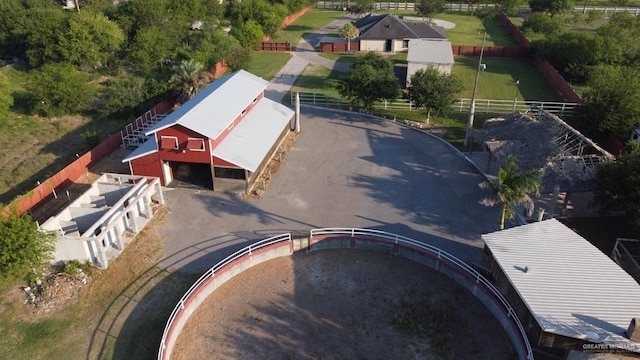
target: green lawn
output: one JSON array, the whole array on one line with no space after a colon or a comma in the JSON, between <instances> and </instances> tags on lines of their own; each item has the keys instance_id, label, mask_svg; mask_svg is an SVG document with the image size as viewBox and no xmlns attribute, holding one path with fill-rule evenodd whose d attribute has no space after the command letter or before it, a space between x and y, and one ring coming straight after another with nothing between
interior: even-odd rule
<instances>
[{"instance_id":1,"label":"green lawn","mask_svg":"<svg viewBox=\"0 0 640 360\"><path fill-rule=\"evenodd\" d=\"M482 60L488 68L480 74L476 97L482 99L491 99L514 100L516 91L515 81L520 80L519 91L519 100L538 101L563 101L543 76L528 60L519 58L505 58L489 57ZM461 79L465 85L465 89L460 97L471 98L479 57L472 57L456 56L453 73Z\"/></svg>"},{"instance_id":2,"label":"green lawn","mask_svg":"<svg viewBox=\"0 0 640 360\"><path fill-rule=\"evenodd\" d=\"M336 88L337 81L340 77L341 73L316 64L309 64L296 80L292 88L292 91L315 91L338 96Z\"/></svg>"},{"instance_id":3,"label":"green lawn","mask_svg":"<svg viewBox=\"0 0 640 360\"><path fill-rule=\"evenodd\" d=\"M264 79L270 81L290 59L292 55L288 53L280 52L268 52L256 51L251 53L248 63L244 67L245 70L263 78Z\"/></svg>"},{"instance_id":4,"label":"green lawn","mask_svg":"<svg viewBox=\"0 0 640 360\"><path fill-rule=\"evenodd\" d=\"M481 45L483 37L482 30L478 33L480 26L480 19L467 13L455 12L449 12L436 15L435 18L452 22L456 24L455 27L446 31L447 36L452 45ZM513 37L499 20L494 18L486 20L484 25L487 31L486 46L519 46L517 40Z\"/></svg>"},{"instance_id":5,"label":"green lawn","mask_svg":"<svg viewBox=\"0 0 640 360\"><path fill-rule=\"evenodd\" d=\"M342 62L347 62L354 63L358 57L363 56L367 54L367 52L358 52L353 54L341 53L319 53L319 55L331 60ZM397 53L389 55L382 55L394 63L406 63L407 53Z\"/></svg>"},{"instance_id":6,"label":"green lawn","mask_svg":"<svg viewBox=\"0 0 640 360\"><path fill-rule=\"evenodd\" d=\"M303 36L328 24L345 15L343 11L316 9L312 8L294 22L284 29L275 34L272 40L283 41L289 41L294 49Z\"/></svg>"}]
</instances>

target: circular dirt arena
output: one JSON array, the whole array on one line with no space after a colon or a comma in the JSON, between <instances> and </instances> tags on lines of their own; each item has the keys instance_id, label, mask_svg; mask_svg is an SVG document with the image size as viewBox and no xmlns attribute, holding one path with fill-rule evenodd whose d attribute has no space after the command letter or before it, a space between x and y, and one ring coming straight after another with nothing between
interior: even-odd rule
<instances>
[{"instance_id":1,"label":"circular dirt arena","mask_svg":"<svg viewBox=\"0 0 640 360\"><path fill-rule=\"evenodd\" d=\"M449 278L423 265L394 256L359 250L323 250L309 253L300 252L255 266L232 279L211 295L192 315L179 337L171 359L496 359L516 359L517 355L499 323L473 295Z\"/></svg>"}]
</instances>

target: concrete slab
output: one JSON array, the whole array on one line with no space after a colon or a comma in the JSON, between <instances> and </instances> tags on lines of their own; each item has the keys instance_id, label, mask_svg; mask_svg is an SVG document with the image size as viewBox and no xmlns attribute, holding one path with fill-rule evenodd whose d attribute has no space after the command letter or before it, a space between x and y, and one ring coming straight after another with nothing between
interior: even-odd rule
<instances>
[{"instance_id":1,"label":"concrete slab","mask_svg":"<svg viewBox=\"0 0 640 360\"><path fill-rule=\"evenodd\" d=\"M184 189L177 189L165 194L167 203L171 210L162 233L165 239L165 251L168 256L160 265L175 269L207 267L231 253L229 248L287 231L305 231L319 227L358 227L384 230L415 238L446 250L466 261L481 261L481 234L496 230L499 209L484 207L477 202L487 193L477 186L483 179L473 166L439 140L418 131L391 122L327 110L303 108L301 134L263 197L248 202L236 195Z\"/></svg>"}]
</instances>

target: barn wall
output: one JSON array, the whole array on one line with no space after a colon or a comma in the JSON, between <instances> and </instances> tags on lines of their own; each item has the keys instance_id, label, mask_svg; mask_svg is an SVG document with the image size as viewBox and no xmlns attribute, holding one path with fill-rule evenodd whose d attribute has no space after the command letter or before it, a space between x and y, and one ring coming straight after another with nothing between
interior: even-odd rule
<instances>
[{"instance_id":1,"label":"barn wall","mask_svg":"<svg viewBox=\"0 0 640 360\"><path fill-rule=\"evenodd\" d=\"M384 50L385 40L360 40L360 51L372 51L383 52Z\"/></svg>"},{"instance_id":2,"label":"barn wall","mask_svg":"<svg viewBox=\"0 0 640 360\"><path fill-rule=\"evenodd\" d=\"M177 136L179 149L159 149L157 153L160 159L164 160L197 163L211 163L210 156L210 151L208 138L194 131L188 129L180 125L174 125L174 126L158 131L155 135L158 141L159 147L160 147L162 136ZM205 147L205 151L198 151L186 150L187 142L188 138L197 138L204 139Z\"/></svg>"},{"instance_id":3,"label":"barn wall","mask_svg":"<svg viewBox=\"0 0 640 360\"><path fill-rule=\"evenodd\" d=\"M131 160L130 164L132 171L132 175L138 175L158 177L160 180L162 185L166 186L165 180L162 173L162 168L160 159L158 153L154 153L143 157Z\"/></svg>"}]
</instances>

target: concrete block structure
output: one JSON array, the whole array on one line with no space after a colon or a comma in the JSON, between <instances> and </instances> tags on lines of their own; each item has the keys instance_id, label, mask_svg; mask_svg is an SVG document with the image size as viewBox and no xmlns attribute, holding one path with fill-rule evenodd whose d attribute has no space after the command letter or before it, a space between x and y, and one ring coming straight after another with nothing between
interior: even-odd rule
<instances>
[{"instance_id":1,"label":"concrete block structure","mask_svg":"<svg viewBox=\"0 0 640 360\"><path fill-rule=\"evenodd\" d=\"M78 260L82 262L89 261L99 268L107 268L109 261L118 256L123 249L148 222L153 216L152 203L164 204L159 178L106 173L102 175L90 188L57 215L50 218L40 226L40 230L53 231L57 234L54 261Z\"/></svg>"}]
</instances>

